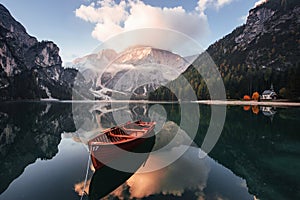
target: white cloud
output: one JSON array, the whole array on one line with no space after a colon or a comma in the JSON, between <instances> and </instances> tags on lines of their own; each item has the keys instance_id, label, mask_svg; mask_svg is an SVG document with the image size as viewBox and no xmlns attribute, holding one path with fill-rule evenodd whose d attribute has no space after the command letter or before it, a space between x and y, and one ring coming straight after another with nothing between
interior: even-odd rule
<instances>
[{"instance_id":1,"label":"white cloud","mask_svg":"<svg viewBox=\"0 0 300 200\"><path fill-rule=\"evenodd\" d=\"M198 4L193 11L187 11L184 7L180 6L170 8L168 7L157 7L149 5L140 0L121 0L118 4L113 0L104 0L95 2L86 5L82 5L77 9L75 11L76 16L90 23L96 24L92 32L92 36L102 42L120 33L128 33L129 31L148 28L150 33L144 33L148 30L142 30L143 34L142 37L135 35L140 32L131 33L132 36L125 35L128 42L134 44L142 41L146 44L152 43L157 40L152 46L162 46L161 43L165 43L163 46L170 49L185 46L189 43L187 42L175 45L176 41L174 38L183 37L177 34L171 34L170 39L166 40L166 36L159 35L165 33L162 31L155 31L160 34L153 33L155 29L173 30L186 35L201 43L201 42L206 43L205 40L210 32L207 17L205 13L207 8L213 8L218 9L236 0L198 0ZM128 43L119 42L119 46L123 46Z\"/></svg>"},{"instance_id":2,"label":"white cloud","mask_svg":"<svg viewBox=\"0 0 300 200\"><path fill-rule=\"evenodd\" d=\"M88 22L96 24L92 34L93 37L101 41L107 40L110 36L126 31L143 28L155 28L175 30L186 34L196 39L203 37L209 30L206 16L202 15L195 11L187 12L183 7L165 8L150 6L139 0L122 0L119 4L109 0L95 2L87 6L81 5L75 12L76 16Z\"/></svg>"},{"instance_id":3,"label":"white cloud","mask_svg":"<svg viewBox=\"0 0 300 200\"><path fill-rule=\"evenodd\" d=\"M204 14L204 12L207 8L208 5L212 3L212 0L199 0L198 3L198 8L197 6L196 10L200 11L201 14Z\"/></svg>"},{"instance_id":4,"label":"white cloud","mask_svg":"<svg viewBox=\"0 0 300 200\"><path fill-rule=\"evenodd\" d=\"M212 7L216 9L219 9L226 5L231 3L231 2L235 0L198 0L198 7L196 9L200 11L200 13L204 13L204 12L208 7Z\"/></svg>"},{"instance_id":5,"label":"white cloud","mask_svg":"<svg viewBox=\"0 0 300 200\"><path fill-rule=\"evenodd\" d=\"M208 26L206 17L202 16L197 13L189 13L185 11L182 7L168 8L164 8L154 7L146 5L142 2L138 2L131 5L130 14L124 24L124 28L127 30L131 30L141 28L162 28L174 30L184 33L194 38L200 39L198 38L203 36L208 30Z\"/></svg>"},{"instance_id":6,"label":"white cloud","mask_svg":"<svg viewBox=\"0 0 300 200\"><path fill-rule=\"evenodd\" d=\"M101 41L103 41L112 36L120 33L125 29L123 28L117 24L114 23L110 21L106 22L100 23L97 23L92 33L92 36L97 39Z\"/></svg>"},{"instance_id":7,"label":"white cloud","mask_svg":"<svg viewBox=\"0 0 300 200\"><path fill-rule=\"evenodd\" d=\"M100 1L96 4L92 2L89 6L81 5L80 8L76 9L75 13L77 17L81 18L86 21L94 23L104 23L111 22L117 24L118 24L126 19L127 15L127 13L125 9L126 8L126 4L123 0L118 4L117 5L114 1L108 0L103 0L105 1Z\"/></svg>"},{"instance_id":8,"label":"white cloud","mask_svg":"<svg viewBox=\"0 0 300 200\"><path fill-rule=\"evenodd\" d=\"M217 0L216 6L218 7L216 8L220 8L226 5L226 4L230 4L233 0Z\"/></svg>"},{"instance_id":9,"label":"white cloud","mask_svg":"<svg viewBox=\"0 0 300 200\"><path fill-rule=\"evenodd\" d=\"M268 1L269 0L259 0L255 3L254 7L256 7Z\"/></svg>"}]
</instances>

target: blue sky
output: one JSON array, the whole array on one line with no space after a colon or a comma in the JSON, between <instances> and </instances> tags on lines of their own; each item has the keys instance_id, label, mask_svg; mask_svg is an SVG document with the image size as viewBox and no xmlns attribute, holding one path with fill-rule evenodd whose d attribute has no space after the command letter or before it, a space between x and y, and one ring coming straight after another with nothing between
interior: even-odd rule
<instances>
[{"instance_id":1,"label":"blue sky","mask_svg":"<svg viewBox=\"0 0 300 200\"><path fill-rule=\"evenodd\" d=\"M8 8L12 15L20 22L24 25L28 33L40 40L50 40L55 42L60 48L60 53L64 62L71 61L77 57L81 57L90 53L106 39L108 35L100 31L106 30L109 33L117 34L121 32L135 28L142 28L141 25L153 26L163 28L176 29L196 39L205 48L214 42L229 33L235 28L245 22L243 19L258 0L143 0L127 0L122 3L118 0L111 4L112 0L105 0L100 3L96 1L84 0L2 0L1 3ZM124 15L120 14L124 11Z\"/></svg>"}]
</instances>

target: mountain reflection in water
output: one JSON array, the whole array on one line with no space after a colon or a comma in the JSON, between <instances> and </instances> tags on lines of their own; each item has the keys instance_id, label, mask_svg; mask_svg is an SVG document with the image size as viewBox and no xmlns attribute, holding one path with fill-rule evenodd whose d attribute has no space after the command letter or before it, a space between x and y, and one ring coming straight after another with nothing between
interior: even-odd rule
<instances>
[{"instance_id":1,"label":"mountain reflection in water","mask_svg":"<svg viewBox=\"0 0 300 200\"><path fill-rule=\"evenodd\" d=\"M147 173L136 173L127 180L117 189L104 198L109 199L116 198L127 199L132 197L150 199L217 199L217 197L232 199L252 199L254 194L258 199L300 199L300 175L299 171L300 153L300 108L271 108L261 107L252 109L239 106L228 106L226 120L221 136L214 148L206 159L199 159L198 155L200 150L197 146L201 146L210 122L211 110L209 105L199 105L201 116L197 134L193 144L183 156L171 165L159 170ZM84 180L87 162L89 156L85 143L94 135L89 132L97 128L104 129L115 125L113 112L119 116L128 115L134 120L139 119L148 120L149 110L153 104L147 104L131 103L127 108L122 105L113 108L105 103L78 103L74 103L24 102L0 103L0 200L21 199L80 199L79 195L74 191L74 184ZM153 150L160 149L174 138L174 132L178 136L174 146L165 149L162 155L150 154L145 166L140 168L139 172L145 171L148 164L158 164L168 155L177 153L182 148L189 144L189 133L179 127L181 115L190 113L180 113L180 104L161 104L166 113L166 123L160 123L157 128L165 127L157 134ZM90 176L93 171L89 170Z\"/></svg>"}]
</instances>

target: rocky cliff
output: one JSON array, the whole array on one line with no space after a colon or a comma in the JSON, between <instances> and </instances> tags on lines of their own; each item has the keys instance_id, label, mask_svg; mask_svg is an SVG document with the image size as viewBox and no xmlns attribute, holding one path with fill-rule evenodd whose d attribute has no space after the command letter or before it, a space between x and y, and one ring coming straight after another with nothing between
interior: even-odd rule
<instances>
[{"instance_id":1,"label":"rocky cliff","mask_svg":"<svg viewBox=\"0 0 300 200\"><path fill-rule=\"evenodd\" d=\"M241 64L249 65L251 67L271 67L280 70L285 70L288 66L295 65L299 60L298 56L300 51L299 47L300 31L299 33L300 23L300 11L299 2L292 0L286 1L288 5L284 5L278 0L270 0L268 2L250 10L247 19L246 24L236 29L230 34L226 36L209 47L207 51L214 59L217 64L222 64L226 58L228 64L236 65Z\"/></svg>"},{"instance_id":2,"label":"rocky cliff","mask_svg":"<svg viewBox=\"0 0 300 200\"><path fill-rule=\"evenodd\" d=\"M44 41L40 42L35 38L29 35L21 24L15 20L4 6L0 4L0 100L25 99L55 98L58 99L71 99L74 79L77 75L77 71L72 69L65 69L62 67L62 63L57 45L50 41Z\"/></svg>"}]
</instances>

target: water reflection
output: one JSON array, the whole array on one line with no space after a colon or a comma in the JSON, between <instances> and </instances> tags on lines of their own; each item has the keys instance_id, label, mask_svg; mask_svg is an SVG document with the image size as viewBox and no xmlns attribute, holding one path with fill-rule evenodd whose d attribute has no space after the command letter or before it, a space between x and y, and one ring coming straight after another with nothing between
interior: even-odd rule
<instances>
[{"instance_id":1,"label":"water reflection","mask_svg":"<svg viewBox=\"0 0 300 200\"><path fill-rule=\"evenodd\" d=\"M42 160L38 158L33 163L26 166L20 175L16 173L19 171L14 171L14 168L10 169L11 173L15 173L19 176L10 183L8 188L2 193L0 195L0 200L14 200L41 199L45 200L62 199L79 199L77 194L73 190L74 183L80 180L84 179L84 172L86 169L88 154L82 144L77 143L71 139L63 138L58 146L58 153L50 160ZM2 184L1 180L0 184Z\"/></svg>"},{"instance_id":2,"label":"water reflection","mask_svg":"<svg viewBox=\"0 0 300 200\"><path fill-rule=\"evenodd\" d=\"M156 196L158 197L162 195L169 196L176 196L180 197L184 196L186 192L192 191L194 193L194 197L204 197L204 193L203 189L207 187L207 182L211 168L208 158L200 159L197 157L199 149L191 147L183 156L171 165L165 168L155 171L147 173L138 173L131 177L126 183L126 184L130 189L128 194L130 198L142 198L152 196ZM154 155L149 159L158 163L162 161L165 155ZM178 154L181 150L182 146L174 148L167 152L164 153L167 155L174 154ZM113 197L116 194L112 194Z\"/></svg>"},{"instance_id":3,"label":"water reflection","mask_svg":"<svg viewBox=\"0 0 300 200\"><path fill-rule=\"evenodd\" d=\"M271 121L273 121L274 116L276 113L276 107L272 106L265 106L251 105L253 106L249 105L245 105L244 107L243 105L243 110L245 111L249 111L251 108L252 113L258 115L261 111L263 115L270 118Z\"/></svg>"},{"instance_id":4,"label":"water reflection","mask_svg":"<svg viewBox=\"0 0 300 200\"><path fill-rule=\"evenodd\" d=\"M1 182L0 187L0 194L7 188L12 181L22 174L26 166L34 162L39 158L43 160L51 159L59 152L57 147L61 139L61 133L68 131L75 131L75 127L73 122L70 105L39 103L0 103L0 110L0 178Z\"/></svg>"},{"instance_id":5,"label":"water reflection","mask_svg":"<svg viewBox=\"0 0 300 200\"><path fill-rule=\"evenodd\" d=\"M181 136L177 142L161 153L151 153L148 159L140 168L137 172L133 174L119 171L105 166L94 173L92 180L88 180L85 191L90 191L89 195L90 199L99 199L99 197L104 197L104 199L132 199L136 198L140 199L155 198L172 198L176 197L186 199L253 199L254 197L248 193L245 180L236 176L229 170L223 167L208 156L200 159L198 155L204 153L197 146L189 147L187 151L180 158L170 165L159 170L152 171L150 169L164 162L167 157L180 155L185 148L184 143L189 143L183 130L178 131L179 127L173 122L167 122L162 129L156 136L153 150L156 150L167 144L172 137L177 133ZM75 185L75 187L81 186L81 190L77 190L78 194L82 194L84 182ZM124 162L129 162L125 158Z\"/></svg>"},{"instance_id":6,"label":"water reflection","mask_svg":"<svg viewBox=\"0 0 300 200\"><path fill-rule=\"evenodd\" d=\"M147 173L136 173L115 190L106 196L105 199L120 198L126 199L133 198L155 199L160 198L196 199L200 198L211 199L223 198L234 199L242 199L253 198L252 194L261 199L300 199L300 182L299 163L300 141L299 108L258 108L242 108L238 106L228 107L226 122L221 136L217 144L207 158L200 160L198 154L202 152L197 146L201 145L209 124L210 115L210 106L200 106L201 117L197 135L193 144L183 156L171 165L163 169ZM112 113L117 111L122 115L129 115L133 119L147 119L151 113L149 111L153 104L130 104L129 109L121 104L114 106L102 103L98 104L77 103L78 109L71 104L65 103L37 103L0 103L0 199L51 199L77 199L81 197L73 190L74 184L84 180L88 153L84 144L87 140L93 136L92 130L108 128L116 124ZM188 130L180 130L180 105L172 104L162 104L166 114L166 122L159 125L160 133L156 134L153 150L160 149L171 141L174 137L174 133L178 134L177 141L160 156L152 154L148 158L145 166L137 172L143 171L147 165L160 163L171 154L175 154L189 143Z\"/></svg>"},{"instance_id":7,"label":"water reflection","mask_svg":"<svg viewBox=\"0 0 300 200\"><path fill-rule=\"evenodd\" d=\"M78 137L78 140L84 143L88 143L86 142L93 137L102 130L121 124L116 121L117 118L131 119L121 123L125 123L129 121L141 120L144 121L150 121L149 114L148 112L151 105L145 103L143 104L137 103L139 104L133 103L128 105L125 103L107 103L103 102L101 103L73 103L72 107L74 122L77 129L76 133L72 135Z\"/></svg>"},{"instance_id":8,"label":"water reflection","mask_svg":"<svg viewBox=\"0 0 300 200\"><path fill-rule=\"evenodd\" d=\"M239 107L231 107L228 109L226 122L220 139L218 143L210 154L210 156L239 176L245 178L250 193L256 194L259 199L298 199L300 195L298 191L300 191L300 178L299 167L300 159L299 155L300 149L300 128L299 124L300 108L276 108L276 113L273 117L272 121L261 112L257 115L250 112L246 112Z\"/></svg>"},{"instance_id":9,"label":"water reflection","mask_svg":"<svg viewBox=\"0 0 300 200\"><path fill-rule=\"evenodd\" d=\"M200 149L196 147L190 147L181 158L167 167L159 170L147 173L140 173L140 171L144 171L145 166L142 166L134 175L123 172L120 172L107 167L95 172L91 181L87 181L87 185L92 184L95 179L99 179L98 192L104 195L112 185L117 187L102 199L146 199L151 198L157 199L166 198L199 199L254 199L254 196L249 195L245 180L241 179L209 157L199 159L198 156ZM150 155L148 162L150 160L160 163L165 156ZM165 153L168 155L173 154L178 154L184 146L179 146ZM88 188L92 186L87 186Z\"/></svg>"},{"instance_id":10,"label":"water reflection","mask_svg":"<svg viewBox=\"0 0 300 200\"><path fill-rule=\"evenodd\" d=\"M273 120L273 119L276 113L276 107L268 106L263 106L262 105L261 110L264 116L269 117L272 122Z\"/></svg>"}]
</instances>

